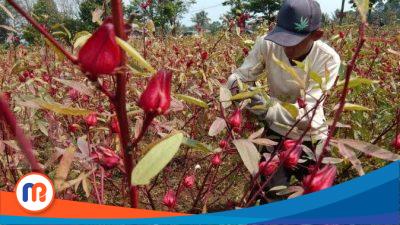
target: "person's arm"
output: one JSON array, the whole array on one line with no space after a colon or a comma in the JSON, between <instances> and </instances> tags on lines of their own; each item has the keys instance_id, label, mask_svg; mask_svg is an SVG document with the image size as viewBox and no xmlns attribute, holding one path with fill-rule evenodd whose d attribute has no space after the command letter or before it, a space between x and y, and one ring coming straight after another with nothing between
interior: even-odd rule
<instances>
[{"instance_id":1,"label":"person's arm","mask_svg":"<svg viewBox=\"0 0 400 225\"><path fill-rule=\"evenodd\" d=\"M252 49L249 54L245 59L243 63L239 68L234 71L232 75L230 75L227 82L226 87L232 91L236 88L238 84L237 79L245 83L252 82L256 81L258 77L263 71L265 67L263 55L263 51L266 51L265 47L266 48L263 37L259 37L256 41Z\"/></svg>"}]
</instances>

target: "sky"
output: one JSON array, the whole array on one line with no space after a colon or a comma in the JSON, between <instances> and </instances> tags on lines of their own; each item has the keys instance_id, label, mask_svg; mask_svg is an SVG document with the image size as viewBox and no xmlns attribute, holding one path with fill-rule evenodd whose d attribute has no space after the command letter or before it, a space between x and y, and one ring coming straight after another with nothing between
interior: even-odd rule
<instances>
[{"instance_id":1,"label":"sky","mask_svg":"<svg viewBox=\"0 0 400 225\"><path fill-rule=\"evenodd\" d=\"M192 5L189 9L187 13L183 15L182 23L187 26L193 25L191 19L194 15L196 13L202 10L207 12L212 21L217 21L225 13L229 10L229 6L224 7L222 4L225 0L196 0L196 4ZM336 9L340 9L342 0L317 0L321 7L322 12L331 15ZM350 9L350 5L347 0L346 1L345 6L345 10ZM125 3L129 2L129 0L124 0Z\"/></svg>"}]
</instances>

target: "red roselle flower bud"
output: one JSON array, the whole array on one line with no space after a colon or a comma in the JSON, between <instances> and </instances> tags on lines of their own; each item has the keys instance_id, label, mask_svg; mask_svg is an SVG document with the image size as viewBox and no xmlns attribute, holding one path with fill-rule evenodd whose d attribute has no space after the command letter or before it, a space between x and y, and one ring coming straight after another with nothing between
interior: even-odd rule
<instances>
[{"instance_id":1,"label":"red roselle flower bud","mask_svg":"<svg viewBox=\"0 0 400 225\"><path fill-rule=\"evenodd\" d=\"M76 89L72 88L68 91L68 95L71 100L76 101L78 99L79 95L79 93Z\"/></svg>"},{"instance_id":2,"label":"red roselle flower bud","mask_svg":"<svg viewBox=\"0 0 400 225\"><path fill-rule=\"evenodd\" d=\"M170 91L171 93L171 88L172 72L164 70L160 70L152 77L147 86L147 87L141 95L138 103L141 108L147 113L158 115L165 114L170 106L171 98Z\"/></svg>"},{"instance_id":3,"label":"red roselle flower bud","mask_svg":"<svg viewBox=\"0 0 400 225\"><path fill-rule=\"evenodd\" d=\"M217 166L219 166L222 162L221 155L219 153L215 153L217 154L214 154L211 160L212 165Z\"/></svg>"},{"instance_id":4,"label":"red roselle flower bud","mask_svg":"<svg viewBox=\"0 0 400 225\"><path fill-rule=\"evenodd\" d=\"M87 126L92 127L90 126L95 126L97 123L97 115L94 111L93 113L90 113L85 119Z\"/></svg>"},{"instance_id":5,"label":"red roselle flower bud","mask_svg":"<svg viewBox=\"0 0 400 225\"><path fill-rule=\"evenodd\" d=\"M339 33L339 37L342 39L346 38L345 37L345 33L341 31Z\"/></svg>"},{"instance_id":6,"label":"red roselle flower bud","mask_svg":"<svg viewBox=\"0 0 400 225\"><path fill-rule=\"evenodd\" d=\"M297 97L297 102L299 106L299 108L303 108L302 109L306 107L307 105L304 99L299 97L298 99Z\"/></svg>"},{"instance_id":7,"label":"red roselle flower bud","mask_svg":"<svg viewBox=\"0 0 400 225\"><path fill-rule=\"evenodd\" d=\"M171 189L169 190L168 190L163 199L163 204L169 208L169 209L173 209L176 205L176 196L175 192Z\"/></svg>"},{"instance_id":8,"label":"red roselle flower bud","mask_svg":"<svg viewBox=\"0 0 400 225\"><path fill-rule=\"evenodd\" d=\"M269 176L273 174L278 168L279 164L280 163L279 158L275 157L267 164L267 161L264 161L259 164L259 169L260 173L264 175L265 176Z\"/></svg>"},{"instance_id":9,"label":"red roselle flower bud","mask_svg":"<svg viewBox=\"0 0 400 225\"><path fill-rule=\"evenodd\" d=\"M183 185L187 188L192 188L194 184L195 180L195 176L193 175L189 176L186 176L184 179Z\"/></svg>"},{"instance_id":10,"label":"red roselle flower bud","mask_svg":"<svg viewBox=\"0 0 400 225\"><path fill-rule=\"evenodd\" d=\"M327 165L317 171L315 175L312 180L312 173L304 178L303 181L304 194L310 193L322 190L331 187L336 177L336 173L337 171L336 166L332 165Z\"/></svg>"},{"instance_id":11,"label":"red roselle flower bud","mask_svg":"<svg viewBox=\"0 0 400 225\"><path fill-rule=\"evenodd\" d=\"M109 22L104 22L98 29L89 39L86 43L80 50L78 56L78 60L80 64L83 71L89 73L94 76L100 74L111 74L121 63L121 51L116 41L115 29L113 24Z\"/></svg>"},{"instance_id":12,"label":"red roselle flower bud","mask_svg":"<svg viewBox=\"0 0 400 225\"><path fill-rule=\"evenodd\" d=\"M242 121L242 117L241 110L239 109L235 110L234 112L228 120L229 124L233 127L231 128L240 128L241 126Z\"/></svg>"},{"instance_id":13,"label":"red roselle flower bud","mask_svg":"<svg viewBox=\"0 0 400 225\"><path fill-rule=\"evenodd\" d=\"M120 129L118 121L116 117L114 117L111 119L110 126L112 133L120 133Z\"/></svg>"},{"instance_id":14,"label":"red roselle flower bud","mask_svg":"<svg viewBox=\"0 0 400 225\"><path fill-rule=\"evenodd\" d=\"M74 133L78 131L79 127L79 125L77 124L70 124L68 127L68 131L72 133Z\"/></svg>"},{"instance_id":15,"label":"red roselle flower bud","mask_svg":"<svg viewBox=\"0 0 400 225\"><path fill-rule=\"evenodd\" d=\"M121 159L120 158L115 152L115 151L109 148L101 147L99 147L96 151L91 153L91 157L92 157L94 161L98 163L106 169L111 169L119 165Z\"/></svg>"},{"instance_id":16,"label":"red roselle flower bud","mask_svg":"<svg viewBox=\"0 0 400 225\"><path fill-rule=\"evenodd\" d=\"M393 141L392 144L395 149L400 150L400 134L398 134Z\"/></svg>"},{"instance_id":17,"label":"red roselle flower bud","mask_svg":"<svg viewBox=\"0 0 400 225\"><path fill-rule=\"evenodd\" d=\"M284 144L284 148L282 152L280 152L279 157L283 162L283 164L286 168L291 169L295 168L301 155L302 151L300 144L296 145L296 142L298 141L292 140L285 140L283 146Z\"/></svg>"},{"instance_id":18,"label":"red roselle flower bud","mask_svg":"<svg viewBox=\"0 0 400 225\"><path fill-rule=\"evenodd\" d=\"M209 55L207 51L205 51L201 53L201 59L204 61L208 59Z\"/></svg>"},{"instance_id":19,"label":"red roselle flower bud","mask_svg":"<svg viewBox=\"0 0 400 225\"><path fill-rule=\"evenodd\" d=\"M228 146L228 142L225 140L221 140L219 143L219 147L222 149L224 149Z\"/></svg>"}]
</instances>

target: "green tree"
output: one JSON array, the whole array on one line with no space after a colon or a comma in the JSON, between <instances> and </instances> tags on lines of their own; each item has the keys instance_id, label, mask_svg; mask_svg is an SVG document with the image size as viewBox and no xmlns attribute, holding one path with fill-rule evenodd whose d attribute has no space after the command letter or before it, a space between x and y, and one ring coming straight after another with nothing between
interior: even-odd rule
<instances>
[{"instance_id":1,"label":"green tree","mask_svg":"<svg viewBox=\"0 0 400 225\"><path fill-rule=\"evenodd\" d=\"M34 6L33 5L32 15L36 18L39 23L46 27L46 29L51 29L51 27L63 20L62 19L57 9L57 7L54 1L55 0L38 0ZM39 34L31 25L27 26L24 32L23 37L29 42L33 42L39 40L40 35Z\"/></svg>"},{"instance_id":2,"label":"green tree","mask_svg":"<svg viewBox=\"0 0 400 225\"><path fill-rule=\"evenodd\" d=\"M209 25L211 20L208 16L208 13L203 10L194 15L191 19L193 23L194 23L198 26L202 27L203 28L207 28Z\"/></svg>"},{"instance_id":3,"label":"green tree","mask_svg":"<svg viewBox=\"0 0 400 225\"><path fill-rule=\"evenodd\" d=\"M126 11L126 12L130 14L134 13L138 15L142 18L150 18L154 22L155 26L160 29L162 34L166 34L167 32L177 28L179 25L179 21L182 17L183 14L187 12L189 6L196 2L193 0L181 0L157 1L153 0L151 4L145 9L140 6L143 1L139 0L132 0Z\"/></svg>"},{"instance_id":4,"label":"green tree","mask_svg":"<svg viewBox=\"0 0 400 225\"><path fill-rule=\"evenodd\" d=\"M258 16L265 20L269 20L273 19L275 13L280 9L282 1L280 0L226 0L222 5L229 6L232 8L226 17L229 18L233 18L245 12Z\"/></svg>"}]
</instances>

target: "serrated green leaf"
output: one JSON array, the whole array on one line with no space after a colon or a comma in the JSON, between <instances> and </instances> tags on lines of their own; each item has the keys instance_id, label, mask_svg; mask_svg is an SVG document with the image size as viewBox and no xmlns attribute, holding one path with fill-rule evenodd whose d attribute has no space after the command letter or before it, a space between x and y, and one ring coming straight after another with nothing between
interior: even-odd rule
<instances>
[{"instance_id":1,"label":"serrated green leaf","mask_svg":"<svg viewBox=\"0 0 400 225\"><path fill-rule=\"evenodd\" d=\"M187 103L196 105L206 109L208 109L208 104L203 101L199 99L189 96L180 94L176 94L175 97L186 102Z\"/></svg>"},{"instance_id":2,"label":"serrated green leaf","mask_svg":"<svg viewBox=\"0 0 400 225\"><path fill-rule=\"evenodd\" d=\"M155 145L139 162L133 170L131 175L131 179L132 185L145 185L150 183L151 179L157 175L173 158L176 153L178 152L179 148L182 143L184 137L182 133L177 134L169 137Z\"/></svg>"}]
</instances>

